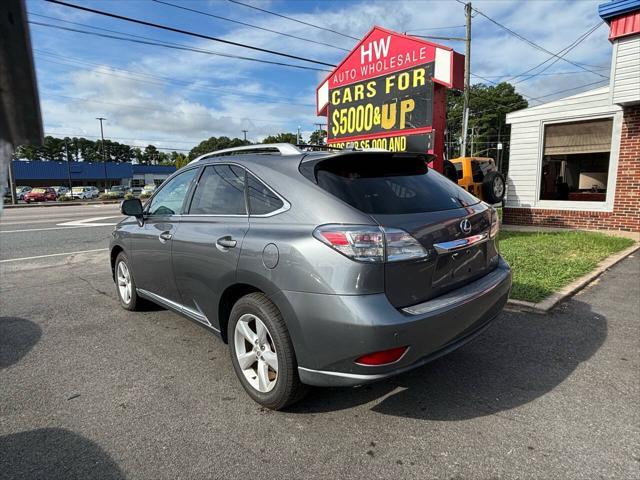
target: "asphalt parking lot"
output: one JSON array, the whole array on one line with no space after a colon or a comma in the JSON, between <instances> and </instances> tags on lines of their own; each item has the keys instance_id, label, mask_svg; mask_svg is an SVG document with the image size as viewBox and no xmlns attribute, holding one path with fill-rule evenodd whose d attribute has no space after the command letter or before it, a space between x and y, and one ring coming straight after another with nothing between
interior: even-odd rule
<instances>
[{"instance_id":1,"label":"asphalt parking lot","mask_svg":"<svg viewBox=\"0 0 640 480\"><path fill-rule=\"evenodd\" d=\"M22 247L16 233L0 233L0 256L5 262L0 264L0 479L53 478L148 479L171 478L436 478L459 479L520 478L556 479L640 478L640 352L638 323L640 308L640 259L637 255L622 262L581 293L546 316L506 311L484 335L456 352L400 377L356 389L314 389L303 402L283 412L270 412L250 401L235 378L226 346L198 326L171 312L156 307L137 314L120 309L109 271L106 250L62 256L62 253L90 249L63 241L43 257L37 254L41 246ZM91 250L104 248L110 227L74 228ZM14 228L4 216L0 231L34 228ZM48 230L68 239L74 231ZM82 219L109 215L105 214L79 214ZM65 222L52 221L40 229Z\"/></svg>"}]
</instances>

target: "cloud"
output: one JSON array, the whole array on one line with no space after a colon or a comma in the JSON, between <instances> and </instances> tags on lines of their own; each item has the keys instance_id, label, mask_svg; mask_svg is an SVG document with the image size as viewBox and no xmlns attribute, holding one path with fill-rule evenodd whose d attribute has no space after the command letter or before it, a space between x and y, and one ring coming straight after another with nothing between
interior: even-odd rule
<instances>
[{"instance_id":1,"label":"cloud","mask_svg":"<svg viewBox=\"0 0 640 480\"><path fill-rule=\"evenodd\" d=\"M59 53L81 56L106 65L102 68L57 69L38 63L45 124L60 132L96 132L96 116L107 116L108 136L145 140L162 139L158 146L191 146L201 139L220 135L241 136L243 128L249 130L249 138L256 140L281 131L294 131L299 124L308 132L319 119L315 115L315 87L327 73L290 69L206 54L105 41L105 51L95 51L78 44L78 35L51 39L50 32L43 36L37 31L34 40L34 47L52 46ZM317 4L255 3L260 6L360 38L375 24L399 31L464 24L463 6L453 2L399 0L394 2L352 2ZM527 2L513 1L493 2L477 0L473 6L552 52L560 51L598 22L597 2ZM347 54L341 50L277 35L158 5L150 10L144 9L135 1L112 8L134 17L150 19L235 41L336 64ZM480 15L475 15L472 22L472 71L492 77L518 74L549 58L548 54L533 48ZM344 48L352 48L356 41L339 35L235 5L215 2L199 4L194 7L271 29ZM205 40L186 37L147 29L141 30L117 22L109 27L214 51L298 64L311 64ZM554 76L541 75L517 84L517 89L533 98L601 79L596 74L585 72L577 74ZM606 38L607 29L604 25L567 55L571 61L592 65L609 65L611 47ZM107 64L146 74L175 78L180 82L142 82L125 73L109 70ZM577 71L581 69L564 61L559 61L544 73ZM463 36L463 28L443 31L423 30L421 34ZM457 50L464 50L461 42L447 42ZM81 15L82 21L90 22L96 18ZM608 77L607 69L597 71Z\"/></svg>"}]
</instances>

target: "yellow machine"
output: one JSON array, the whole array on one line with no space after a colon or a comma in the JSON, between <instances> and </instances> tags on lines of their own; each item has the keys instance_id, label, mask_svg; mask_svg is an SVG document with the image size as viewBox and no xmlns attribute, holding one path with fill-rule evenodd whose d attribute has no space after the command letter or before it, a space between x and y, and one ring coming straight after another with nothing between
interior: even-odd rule
<instances>
[{"instance_id":1,"label":"yellow machine","mask_svg":"<svg viewBox=\"0 0 640 480\"><path fill-rule=\"evenodd\" d=\"M505 181L504 177L497 169L493 158L477 157L461 157L450 160L456 171L458 185L469 191L473 195L490 204L494 204L502 202L505 194Z\"/></svg>"}]
</instances>

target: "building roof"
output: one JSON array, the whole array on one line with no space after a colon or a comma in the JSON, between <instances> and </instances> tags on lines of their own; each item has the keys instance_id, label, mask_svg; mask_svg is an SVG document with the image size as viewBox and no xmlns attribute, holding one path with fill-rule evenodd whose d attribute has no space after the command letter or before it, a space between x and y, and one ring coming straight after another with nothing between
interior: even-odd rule
<instances>
[{"instance_id":1,"label":"building roof","mask_svg":"<svg viewBox=\"0 0 640 480\"><path fill-rule=\"evenodd\" d=\"M600 17L608 23L614 18L636 10L640 10L640 0L613 0L600 4L598 8L598 13Z\"/></svg>"},{"instance_id":2,"label":"building roof","mask_svg":"<svg viewBox=\"0 0 640 480\"><path fill-rule=\"evenodd\" d=\"M22 181L29 180L68 180L69 176L74 180L104 180L105 176L110 180L117 180L125 178L132 178L134 173L138 174L149 173L162 173L171 174L177 169L173 166L145 165L134 165L130 163L104 162L61 162L39 161L13 161L13 167L16 180Z\"/></svg>"}]
</instances>

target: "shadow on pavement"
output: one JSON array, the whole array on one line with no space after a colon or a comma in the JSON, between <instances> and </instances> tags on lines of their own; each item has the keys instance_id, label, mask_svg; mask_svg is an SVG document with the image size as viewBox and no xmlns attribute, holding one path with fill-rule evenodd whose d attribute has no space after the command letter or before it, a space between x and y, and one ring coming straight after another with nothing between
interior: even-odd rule
<instances>
[{"instance_id":1,"label":"shadow on pavement","mask_svg":"<svg viewBox=\"0 0 640 480\"><path fill-rule=\"evenodd\" d=\"M95 443L66 429L54 428L46 428L21 432L0 437L0 466L0 479L63 479L67 480L76 479L125 479L124 475L115 462Z\"/></svg>"},{"instance_id":2,"label":"shadow on pavement","mask_svg":"<svg viewBox=\"0 0 640 480\"><path fill-rule=\"evenodd\" d=\"M582 362L587 360L600 348L607 336L607 322L605 318L592 312L588 304L573 300L548 315L504 312L484 334L460 349L425 366L391 379L352 389L313 389L306 399L288 409L292 413L309 413L339 410L377 401L372 410L383 414L422 419L446 421L462 420L492 414L517 407L539 398L563 382Z\"/></svg>"},{"instance_id":3,"label":"shadow on pavement","mask_svg":"<svg viewBox=\"0 0 640 480\"><path fill-rule=\"evenodd\" d=\"M16 363L29 352L34 345L38 342L41 337L42 331L39 325L29 320L15 317L0 317L0 369L6 368Z\"/></svg>"}]
</instances>

